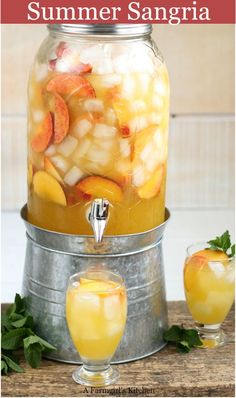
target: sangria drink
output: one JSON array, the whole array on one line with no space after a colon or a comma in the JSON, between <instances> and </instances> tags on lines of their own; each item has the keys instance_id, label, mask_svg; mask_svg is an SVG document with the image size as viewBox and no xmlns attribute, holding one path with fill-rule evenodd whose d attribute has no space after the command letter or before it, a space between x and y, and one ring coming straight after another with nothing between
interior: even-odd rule
<instances>
[{"instance_id":1,"label":"sangria drink","mask_svg":"<svg viewBox=\"0 0 236 398\"><path fill-rule=\"evenodd\" d=\"M220 330L220 326L226 317L234 301L234 258L229 258L227 254L222 251L214 250L210 249L208 243L191 246L188 250L188 255L185 263L184 272L184 283L186 300L189 310L192 315L203 342L203 346L208 347L213 347L221 345L226 341L222 330Z\"/></svg>"},{"instance_id":2,"label":"sangria drink","mask_svg":"<svg viewBox=\"0 0 236 398\"><path fill-rule=\"evenodd\" d=\"M90 271L76 274L70 278L69 284L66 297L66 317L68 326L73 343L80 355L83 362L83 367L75 371L73 375L74 380L79 383L91 385L106 385L114 382L118 376L118 372L110 367L109 363L116 350L124 331L127 313L127 300L125 287L122 280L119 276L108 271Z\"/></svg>"},{"instance_id":3,"label":"sangria drink","mask_svg":"<svg viewBox=\"0 0 236 398\"><path fill-rule=\"evenodd\" d=\"M106 198L110 204L110 211L106 234L115 235L142 232L153 228L164 222L169 105L169 87L167 70L160 54L151 41L145 37L125 40L115 38L91 40L73 35L57 36L51 25L52 33L42 46L37 56L30 75L29 87L28 136L28 219L31 223L46 229L67 233L80 234L91 234L91 227L88 221L88 212L92 201L97 198Z\"/></svg>"}]
</instances>

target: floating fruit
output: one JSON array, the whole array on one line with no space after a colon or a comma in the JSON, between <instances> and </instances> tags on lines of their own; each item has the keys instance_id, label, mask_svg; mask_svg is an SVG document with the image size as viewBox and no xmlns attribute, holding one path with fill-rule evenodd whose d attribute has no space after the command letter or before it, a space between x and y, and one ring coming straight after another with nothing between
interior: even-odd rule
<instances>
[{"instance_id":1,"label":"floating fruit","mask_svg":"<svg viewBox=\"0 0 236 398\"><path fill-rule=\"evenodd\" d=\"M91 196L91 198L103 198L107 199L112 202L121 202L123 198L123 193L121 189L118 184L117 184L111 180L98 176L89 176L81 181L77 184L76 188L81 192Z\"/></svg>"},{"instance_id":2,"label":"floating fruit","mask_svg":"<svg viewBox=\"0 0 236 398\"><path fill-rule=\"evenodd\" d=\"M36 172L33 178L33 184L34 192L42 199L46 201L52 202L62 206L66 206L67 202L66 201L66 197L62 188L58 181L45 171L40 171Z\"/></svg>"},{"instance_id":3,"label":"floating fruit","mask_svg":"<svg viewBox=\"0 0 236 398\"><path fill-rule=\"evenodd\" d=\"M47 157L44 157L44 170L53 177L59 182L62 184L63 184L63 181L60 175L54 166L51 162Z\"/></svg>"},{"instance_id":4,"label":"floating fruit","mask_svg":"<svg viewBox=\"0 0 236 398\"><path fill-rule=\"evenodd\" d=\"M208 249L205 249L194 253L192 257L198 257L206 259L209 261L224 261L229 259L229 258L226 253L222 252L224 251Z\"/></svg>"},{"instance_id":5,"label":"floating fruit","mask_svg":"<svg viewBox=\"0 0 236 398\"><path fill-rule=\"evenodd\" d=\"M93 88L87 80L83 77L78 75L67 73L62 73L50 80L46 87L49 92L56 92L62 95L75 95L81 97L89 97L93 98L96 96Z\"/></svg>"},{"instance_id":6,"label":"floating fruit","mask_svg":"<svg viewBox=\"0 0 236 398\"><path fill-rule=\"evenodd\" d=\"M36 133L31 142L32 149L36 152L44 152L47 148L49 145L52 138L53 133L53 129L52 118L50 112L46 115L46 116L43 121L38 128Z\"/></svg>"},{"instance_id":7,"label":"floating fruit","mask_svg":"<svg viewBox=\"0 0 236 398\"><path fill-rule=\"evenodd\" d=\"M58 144L62 142L66 136L68 132L69 128L69 114L67 106L65 102L61 96L55 92L54 97L54 138L53 140L55 144Z\"/></svg>"},{"instance_id":8,"label":"floating fruit","mask_svg":"<svg viewBox=\"0 0 236 398\"><path fill-rule=\"evenodd\" d=\"M157 169L148 180L148 181L141 186L137 189L137 192L140 198L145 199L150 199L154 197L160 192L161 186L163 180L164 172L164 168L165 167L161 166L157 168Z\"/></svg>"},{"instance_id":9,"label":"floating fruit","mask_svg":"<svg viewBox=\"0 0 236 398\"><path fill-rule=\"evenodd\" d=\"M33 180L33 166L31 161L29 161L28 165L27 176L28 184L31 185Z\"/></svg>"}]
</instances>

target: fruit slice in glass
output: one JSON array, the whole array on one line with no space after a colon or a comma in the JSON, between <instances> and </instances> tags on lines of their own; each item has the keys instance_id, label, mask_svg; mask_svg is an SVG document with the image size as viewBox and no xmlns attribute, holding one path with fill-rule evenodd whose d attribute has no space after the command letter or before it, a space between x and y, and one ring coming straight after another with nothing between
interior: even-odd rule
<instances>
[{"instance_id":1,"label":"fruit slice in glass","mask_svg":"<svg viewBox=\"0 0 236 398\"><path fill-rule=\"evenodd\" d=\"M223 345L227 340L221 326L227 315L234 301L234 258L229 258L224 252L210 249L207 243L191 245L187 250L187 256L184 268L184 285L187 304L190 312L195 322L195 326L198 331L203 344L202 348L212 348Z\"/></svg>"},{"instance_id":2,"label":"fruit slice in glass","mask_svg":"<svg viewBox=\"0 0 236 398\"><path fill-rule=\"evenodd\" d=\"M123 334L125 326L127 313L127 305L126 290L122 278L118 275L106 270L93 270L78 273L70 277L66 297L66 317L68 326L72 340L83 362L83 366L75 370L72 377L75 382L89 386L102 386L113 384L119 377L118 370L110 366L110 362L118 346Z\"/></svg>"}]
</instances>

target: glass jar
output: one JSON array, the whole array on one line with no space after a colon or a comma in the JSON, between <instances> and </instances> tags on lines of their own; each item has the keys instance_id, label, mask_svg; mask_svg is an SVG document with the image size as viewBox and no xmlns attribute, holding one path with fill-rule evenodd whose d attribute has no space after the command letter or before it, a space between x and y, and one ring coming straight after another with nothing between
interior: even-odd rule
<instances>
[{"instance_id":1,"label":"glass jar","mask_svg":"<svg viewBox=\"0 0 236 398\"><path fill-rule=\"evenodd\" d=\"M29 85L28 132L28 219L32 224L54 231L76 234L93 234L88 219L88 211L94 198L105 198L110 202L109 218L105 233L111 235L138 233L152 229L164 221L169 108L169 87L167 70L162 57L151 37L151 25L122 24L118 25L48 25L49 35L40 47L30 74Z\"/></svg>"}]
</instances>

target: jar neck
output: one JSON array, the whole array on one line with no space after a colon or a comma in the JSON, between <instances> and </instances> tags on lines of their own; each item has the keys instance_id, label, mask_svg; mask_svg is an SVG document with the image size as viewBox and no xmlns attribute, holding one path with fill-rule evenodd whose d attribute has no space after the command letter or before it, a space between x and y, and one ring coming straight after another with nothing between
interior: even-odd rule
<instances>
[{"instance_id":1,"label":"jar neck","mask_svg":"<svg viewBox=\"0 0 236 398\"><path fill-rule=\"evenodd\" d=\"M96 37L96 38L104 40L129 40L134 40L141 39L149 37L152 31L152 25L150 24L96 24L59 24L47 25L50 34L54 37L60 35L67 36L78 37L87 39Z\"/></svg>"}]
</instances>

